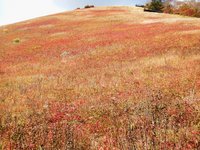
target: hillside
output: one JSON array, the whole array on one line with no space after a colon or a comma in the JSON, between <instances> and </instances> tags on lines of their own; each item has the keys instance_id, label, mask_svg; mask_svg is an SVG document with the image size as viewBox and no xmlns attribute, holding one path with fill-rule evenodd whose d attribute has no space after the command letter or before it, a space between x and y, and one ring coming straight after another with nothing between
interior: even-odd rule
<instances>
[{"instance_id":1,"label":"hillside","mask_svg":"<svg viewBox=\"0 0 200 150\"><path fill-rule=\"evenodd\" d=\"M176 15L143 12L142 8L128 7L98 7L90 9L82 9L48 16L0 27L0 137L0 149L9 149L36 149L40 148L49 149L128 149L132 148L139 149L198 149L200 145L200 123L199 119L200 115L200 20L196 18L184 17Z\"/></svg>"}]
</instances>

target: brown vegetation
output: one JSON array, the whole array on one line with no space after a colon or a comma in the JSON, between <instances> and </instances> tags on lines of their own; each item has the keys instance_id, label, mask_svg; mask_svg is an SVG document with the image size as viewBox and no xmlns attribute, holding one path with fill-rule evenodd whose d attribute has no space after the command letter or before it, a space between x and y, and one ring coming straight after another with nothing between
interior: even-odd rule
<instances>
[{"instance_id":1,"label":"brown vegetation","mask_svg":"<svg viewBox=\"0 0 200 150\"><path fill-rule=\"evenodd\" d=\"M198 150L200 146L200 46L200 23L199 19L166 14L146 13L141 8L123 7L101 7L103 8L86 9L53 15L11 25L0 27L0 79L0 149L41 149L98 150L143 149L147 150L152 149L156 150L165 149Z\"/></svg>"}]
</instances>

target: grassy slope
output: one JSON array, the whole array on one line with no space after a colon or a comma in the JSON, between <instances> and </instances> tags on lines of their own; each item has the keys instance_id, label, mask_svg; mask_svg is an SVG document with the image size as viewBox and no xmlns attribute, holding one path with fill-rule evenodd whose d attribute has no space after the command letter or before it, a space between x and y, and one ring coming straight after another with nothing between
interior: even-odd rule
<instances>
[{"instance_id":1,"label":"grassy slope","mask_svg":"<svg viewBox=\"0 0 200 150\"><path fill-rule=\"evenodd\" d=\"M115 99L121 102L125 101L136 102L144 99L153 91L161 91L167 93L172 93L179 96L183 99L190 97L197 100L200 96L200 20L195 18L183 17L174 15L151 13L144 13L140 8L128 7L102 7L91 9L84 9L53 15L6 26L0 27L0 84L0 114L2 118L9 113L13 116L23 116L24 118L34 111L41 112L43 107L54 101L59 101L76 106L80 116L86 120L89 120L96 115L97 110L101 112L105 110L109 109L109 102ZM21 41L19 43L15 42L17 38Z\"/></svg>"}]
</instances>

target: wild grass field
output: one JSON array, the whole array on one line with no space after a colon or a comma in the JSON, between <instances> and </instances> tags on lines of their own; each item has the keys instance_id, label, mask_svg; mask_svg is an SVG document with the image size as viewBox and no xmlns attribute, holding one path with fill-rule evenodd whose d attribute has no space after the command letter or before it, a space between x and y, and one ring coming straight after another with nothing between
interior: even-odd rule
<instances>
[{"instance_id":1,"label":"wild grass field","mask_svg":"<svg viewBox=\"0 0 200 150\"><path fill-rule=\"evenodd\" d=\"M200 150L200 19L166 14L143 12L142 8L128 7L98 7L89 9L81 9L48 16L0 27L0 150L14 149L35 150L103 150Z\"/></svg>"}]
</instances>

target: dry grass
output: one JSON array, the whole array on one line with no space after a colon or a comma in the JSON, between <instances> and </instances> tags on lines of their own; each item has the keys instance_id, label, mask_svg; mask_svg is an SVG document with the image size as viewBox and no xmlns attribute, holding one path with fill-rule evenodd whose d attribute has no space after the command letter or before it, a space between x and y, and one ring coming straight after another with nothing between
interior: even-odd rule
<instances>
[{"instance_id":1,"label":"dry grass","mask_svg":"<svg viewBox=\"0 0 200 150\"><path fill-rule=\"evenodd\" d=\"M0 27L0 80L0 149L120 149L198 149L200 145L200 128L199 124L200 106L200 38L199 34L200 26L200 21L195 18L182 17L174 15L151 13L144 13L141 8L127 7L99 7L91 9L83 9L40 18L26 22ZM20 43L13 43L13 39L20 39Z\"/></svg>"}]
</instances>

